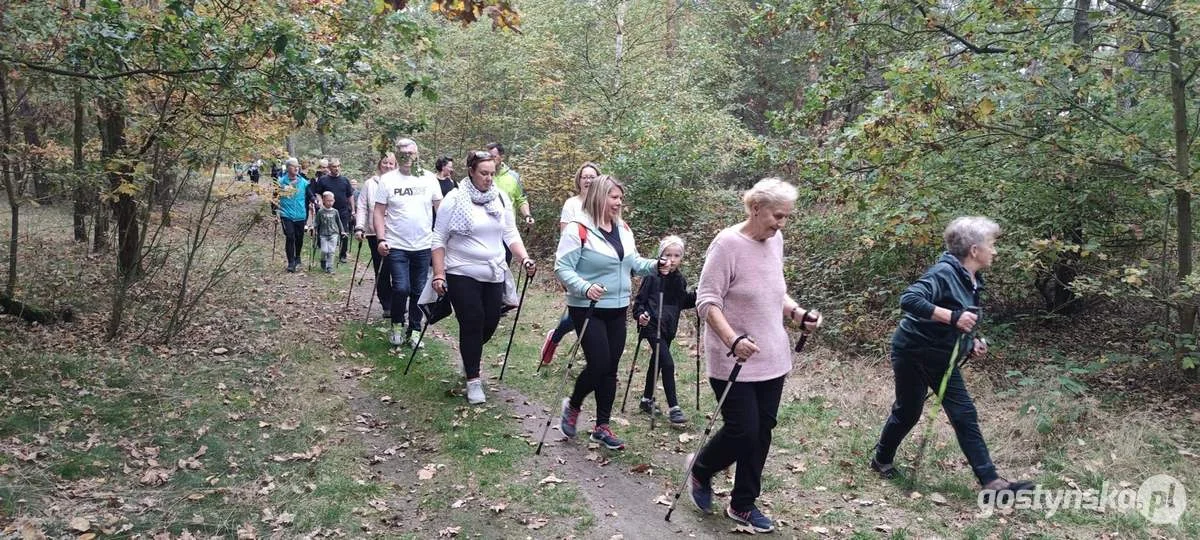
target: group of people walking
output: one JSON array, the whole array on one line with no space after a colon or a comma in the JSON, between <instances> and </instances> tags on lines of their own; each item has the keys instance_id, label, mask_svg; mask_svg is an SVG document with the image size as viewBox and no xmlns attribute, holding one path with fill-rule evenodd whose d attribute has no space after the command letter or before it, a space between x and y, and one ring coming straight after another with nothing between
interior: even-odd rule
<instances>
[{"instance_id":1,"label":"group of people walking","mask_svg":"<svg viewBox=\"0 0 1200 540\"><path fill-rule=\"evenodd\" d=\"M563 336L574 331L585 362L561 403L558 427L567 438L576 437L585 400L593 395L596 411L588 438L614 451L627 445L612 429L611 421L629 320L635 321L639 339L650 342L652 357L638 408L647 414L660 414L654 398L657 378L662 382L671 423L687 422L678 402L670 346L676 334L681 310L694 308L703 326L702 339L709 384L718 399L722 427L687 459L686 490L692 503L703 513L713 513L713 477L736 464L734 485L725 515L758 532L770 532L775 523L756 506L787 375L794 367L788 327L804 335L817 331L824 322L821 314L790 297L784 277L783 229L795 212L796 188L777 177L761 180L743 194L746 219L719 232L706 249L697 287L691 291L680 271L687 246L674 234L661 239L653 257L640 256L632 227L623 220L626 186L591 162L578 166L574 179L578 193L563 204L553 272L565 295L566 313L544 339L540 361L549 365ZM379 161L378 174L364 182L352 230L370 244L380 303L392 323L391 344L404 344L406 322L412 347L417 347L422 319L416 298L426 285L449 300L459 324L459 347L469 403L486 402L481 373L482 349L495 332L509 297L507 283L515 283L510 259L531 278L539 269L523 245L518 223L534 224L519 177L503 164L503 148L497 145L467 154L465 179L454 182L453 158L437 159L435 173L417 168L418 148L411 139L402 139ZM949 417L959 442L983 490L1032 490L1029 482L1009 482L998 475L980 431L977 412L960 373L962 359L986 355L987 341L976 335L983 271L993 263L999 226L985 217L962 217L951 222L943 232L947 253L901 295L902 320L891 341L896 398L868 466L886 479L902 474L894 462L898 446L919 420L930 388ZM291 240L301 228L304 208L281 197L281 220L289 241L289 269L293 269ZM292 163L278 181L282 190L305 191L304 179L293 180ZM643 276L639 291L634 293L631 276Z\"/></svg>"}]
</instances>

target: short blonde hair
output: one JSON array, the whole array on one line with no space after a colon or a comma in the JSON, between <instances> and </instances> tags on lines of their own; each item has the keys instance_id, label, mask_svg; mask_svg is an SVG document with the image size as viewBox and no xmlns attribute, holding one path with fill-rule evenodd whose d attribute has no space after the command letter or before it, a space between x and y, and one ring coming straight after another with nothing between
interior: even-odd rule
<instances>
[{"instance_id":1,"label":"short blonde hair","mask_svg":"<svg viewBox=\"0 0 1200 540\"><path fill-rule=\"evenodd\" d=\"M682 254L685 249L685 243L683 239L675 235L668 235L660 240L658 248L657 255L661 257L667 248L673 246L678 246Z\"/></svg>"},{"instance_id":2,"label":"short blonde hair","mask_svg":"<svg viewBox=\"0 0 1200 540\"><path fill-rule=\"evenodd\" d=\"M983 244L990 239L994 239L999 236L1001 229L997 223L987 217L979 216L961 216L953 220L945 229L943 235L945 246L947 251L960 259L966 258L969 254L972 246Z\"/></svg>"},{"instance_id":3,"label":"short blonde hair","mask_svg":"<svg viewBox=\"0 0 1200 540\"><path fill-rule=\"evenodd\" d=\"M779 207L794 203L798 196L796 188L789 183L777 177L769 177L761 180L743 194L743 201L748 215L752 210L753 206L762 206Z\"/></svg>"},{"instance_id":4,"label":"short blonde hair","mask_svg":"<svg viewBox=\"0 0 1200 540\"><path fill-rule=\"evenodd\" d=\"M623 184L613 176L607 175L599 175L592 183L584 197L582 204L582 208L587 215L591 218L594 223L599 224L601 215L603 214L608 192L614 188L620 189L623 195L626 189Z\"/></svg>"}]
</instances>

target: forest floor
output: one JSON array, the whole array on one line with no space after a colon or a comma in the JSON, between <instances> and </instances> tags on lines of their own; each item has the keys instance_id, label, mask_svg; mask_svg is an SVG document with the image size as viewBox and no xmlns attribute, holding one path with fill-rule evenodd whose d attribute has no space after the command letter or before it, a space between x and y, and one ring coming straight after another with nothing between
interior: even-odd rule
<instances>
[{"instance_id":1,"label":"forest floor","mask_svg":"<svg viewBox=\"0 0 1200 540\"><path fill-rule=\"evenodd\" d=\"M368 537L431 538L715 538L740 534L724 516L700 516L683 498L670 523L663 520L687 453L693 450L716 400L706 385L696 408L694 328L687 319L675 344L680 400L691 422L681 430L661 421L650 431L648 417L635 412L648 352L641 351L626 414L615 408L614 430L627 440L628 451L608 452L579 439L567 442L557 430L557 407L564 393L562 372L574 337L565 338L554 363L538 372L536 358L545 332L562 315L562 299L545 272L529 288L502 383L497 379L514 316L508 315L485 351L488 404L470 408L463 396L453 317L432 327L408 375L403 375L410 347L391 348L376 302L368 312L373 284L364 253L358 273L367 277L348 294L352 263L331 273L283 273L282 241L271 259L272 229L265 222L226 282L202 303L186 331L167 345L133 329L114 341L104 341L111 257L88 255L84 246L65 245L70 217L60 208L27 209L21 239L19 300L77 307L78 322L43 327L0 316L0 536L25 538ZM1170 368L1093 348L1124 349L1088 336L1085 325L1014 323L999 331L989 361L970 365L967 375L995 461L1006 477L1036 479L1045 489L1136 491L1151 475L1170 474L1187 489L1187 510L1176 525L1154 525L1135 509L1000 510L989 516L979 510L974 481L942 414L918 480L879 480L865 466L892 398L890 367L883 356L865 356L815 337L788 378L760 501L786 538L1200 538L1200 385L1168 376ZM920 428L903 445L897 462L913 462ZM621 369L621 396L635 346L631 331ZM542 456L533 453L548 414L554 418ZM717 478L718 506L726 504L732 476ZM579 425L587 427L595 408L589 398Z\"/></svg>"}]
</instances>

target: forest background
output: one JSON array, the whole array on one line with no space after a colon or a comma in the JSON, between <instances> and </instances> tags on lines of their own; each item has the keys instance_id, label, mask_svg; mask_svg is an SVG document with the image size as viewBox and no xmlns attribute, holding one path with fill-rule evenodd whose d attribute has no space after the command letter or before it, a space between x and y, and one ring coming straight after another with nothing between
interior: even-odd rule
<instances>
[{"instance_id":1,"label":"forest background","mask_svg":"<svg viewBox=\"0 0 1200 540\"><path fill-rule=\"evenodd\" d=\"M694 279L704 247L716 232L742 218L738 193L763 176L783 176L801 189L796 214L787 231L787 278L794 295L827 315L826 346L881 355L898 314L898 295L941 251L941 230L955 215L986 214L1004 227L998 261L987 277L988 334L1011 350L992 369L1023 383L1027 372L1050 373L1048 391L1066 401L1096 387L1157 397L1194 389L1199 354L1195 336L1200 275L1194 269L1196 138L1200 128L1200 4L1167 0L952 1L810 0L780 2L656 0L387 1L331 0L17 2L0 1L0 173L10 214L3 309L40 325L89 316L105 319L95 339L167 344L194 338L206 305L237 293L232 278L271 232L266 205L235 212L270 195L230 184L231 169L256 159L341 157L346 175L362 181L396 136L409 135L420 143L425 168L442 154L457 158L492 141L503 143L524 181L538 225L523 232L533 254L548 263L557 238L555 223L577 165L590 159L629 185L627 217L647 253L665 233L684 236L694 257L687 271ZM58 253L89 262L87 273L69 262L49 277L35 261ZM1050 431L1061 416L1040 410L1037 424ZM62 292L90 276L104 285ZM1174 414L1189 418L1193 397Z\"/></svg>"}]
</instances>

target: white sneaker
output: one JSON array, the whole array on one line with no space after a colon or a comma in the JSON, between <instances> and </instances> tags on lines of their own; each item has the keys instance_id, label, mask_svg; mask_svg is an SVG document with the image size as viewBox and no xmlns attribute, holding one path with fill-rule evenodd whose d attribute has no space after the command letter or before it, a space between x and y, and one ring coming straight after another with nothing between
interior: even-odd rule
<instances>
[{"instance_id":1,"label":"white sneaker","mask_svg":"<svg viewBox=\"0 0 1200 540\"><path fill-rule=\"evenodd\" d=\"M421 333L415 329L410 332L410 342L413 348L424 348L425 346L421 339Z\"/></svg>"},{"instance_id":2,"label":"white sneaker","mask_svg":"<svg viewBox=\"0 0 1200 540\"><path fill-rule=\"evenodd\" d=\"M392 346L402 346L405 342L404 338L403 327L397 325L393 325L391 331L389 338L389 341Z\"/></svg>"},{"instance_id":3,"label":"white sneaker","mask_svg":"<svg viewBox=\"0 0 1200 540\"><path fill-rule=\"evenodd\" d=\"M473 379L475 380L468 381L466 386L467 390L467 399L470 404L480 404L485 403L486 399L483 390L482 380L478 379Z\"/></svg>"}]
</instances>

